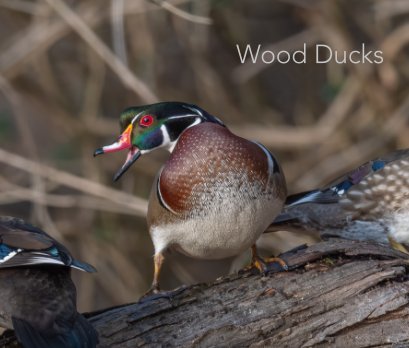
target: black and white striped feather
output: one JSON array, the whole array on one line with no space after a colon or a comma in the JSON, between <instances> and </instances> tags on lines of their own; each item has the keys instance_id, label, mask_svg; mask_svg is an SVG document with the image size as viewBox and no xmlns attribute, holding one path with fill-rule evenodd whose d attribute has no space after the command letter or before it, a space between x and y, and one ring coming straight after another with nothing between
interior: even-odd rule
<instances>
[{"instance_id":1,"label":"black and white striped feather","mask_svg":"<svg viewBox=\"0 0 409 348\"><path fill-rule=\"evenodd\" d=\"M10 268L26 266L43 265L51 265L64 266L73 268L88 272L96 272L95 268L88 264L74 259L66 248L40 229L27 223L23 220L11 217L0 217L0 268Z\"/></svg>"}]
</instances>

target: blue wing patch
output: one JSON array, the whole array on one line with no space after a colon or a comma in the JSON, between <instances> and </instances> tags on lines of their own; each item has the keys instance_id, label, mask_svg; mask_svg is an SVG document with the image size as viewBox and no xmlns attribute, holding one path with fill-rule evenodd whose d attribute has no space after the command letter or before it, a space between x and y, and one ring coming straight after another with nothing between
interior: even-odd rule
<instances>
[{"instance_id":1,"label":"blue wing patch","mask_svg":"<svg viewBox=\"0 0 409 348\"><path fill-rule=\"evenodd\" d=\"M0 244L0 264L8 259L8 256L14 255L19 251L20 251L19 249L10 247L4 244Z\"/></svg>"},{"instance_id":2,"label":"blue wing patch","mask_svg":"<svg viewBox=\"0 0 409 348\"><path fill-rule=\"evenodd\" d=\"M369 170L368 166L364 165L360 167L349 175L348 179L340 183L332 188L333 191L341 195L350 189L354 185L358 184L365 177L370 174L370 170L375 172L384 168L386 163L385 161L381 160L374 160Z\"/></svg>"},{"instance_id":3,"label":"blue wing patch","mask_svg":"<svg viewBox=\"0 0 409 348\"><path fill-rule=\"evenodd\" d=\"M368 175L373 172L383 169L388 162L381 160L376 160L371 163L370 162L359 167L345 176L344 176L342 181L331 185L325 189L321 190L315 190L294 195L288 197L286 201L286 207L309 203L320 203L322 204L337 203L340 196L344 195L351 187L359 183Z\"/></svg>"},{"instance_id":4,"label":"blue wing patch","mask_svg":"<svg viewBox=\"0 0 409 348\"><path fill-rule=\"evenodd\" d=\"M53 247L48 250L47 249L47 253L48 253L53 256L56 257L60 256L59 253L58 249L55 246Z\"/></svg>"},{"instance_id":5,"label":"blue wing patch","mask_svg":"<svg viewBox=\"0 0 409 348\"><path fill-rule=\"evenodd\" d=\"M373 162L372 166L372 170L375 171L382 169L385 167L385 162L381 160L377 160Z\"/></svg>"},{"instance_id":6,"label":"blue wing patch","mask_svg":"<svg viewBox=\"0 0 409 348\"><path fill-rule=\"evenodd\" d=\"M338 194L342 194L346 192L353 184L350 180L345 180L334 187L333 190L334 191Z\"/></svg>"}]
</instances>

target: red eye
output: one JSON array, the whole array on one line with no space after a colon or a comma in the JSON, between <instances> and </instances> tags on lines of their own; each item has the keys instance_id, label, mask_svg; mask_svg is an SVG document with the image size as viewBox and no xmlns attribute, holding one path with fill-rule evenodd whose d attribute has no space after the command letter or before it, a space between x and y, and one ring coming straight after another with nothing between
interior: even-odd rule
<instances>
[{"instance_id":1,"label":"red eye","mask_svg":"<svg viewBox=\"0 0 409 348\"><path fill-rule=\"evenodd\" d=\"M153 116L149 115L147 115L143 116L140 120L139 125L143 127L147 127L151 125L152 125L152 124L154 120Z\"/></svg>"}]
</instances>

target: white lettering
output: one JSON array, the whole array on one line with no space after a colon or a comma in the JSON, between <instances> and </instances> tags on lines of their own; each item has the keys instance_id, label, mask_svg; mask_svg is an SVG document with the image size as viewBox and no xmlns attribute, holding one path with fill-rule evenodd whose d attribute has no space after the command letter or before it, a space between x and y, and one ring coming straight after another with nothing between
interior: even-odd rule
<instances>
[{"instance_id":1,"label":"white lettering","mask_svg":"<svg viewBox=\"0 0 409 348\"><path fill-rule=\"evenodd\" d=\"M293 59L294 63L299 64L306 64L306 43L304 43L303 48L303 50L298 50L293 53ZM301 60L297 60L297 55L299 55L301 56Z\"/></svg>"},{"instance_id":2,"label":"white lettering","mask_svg":"<svg viewBox=\"0 0 409 348\"><path fill-rule=\"evenodd\" d=\"M322 44L317 44L316 47L316 63L321 64L328 63L332 58L333 53L332 50L329 46ZM323 60L320 59L320 50L321 48L325 49L329 52L329 56L327 59ZM321 55L323 55L322 52Z\"/></svg>"},{"instance_id":3,"label":"white lettering","mask_svg":"<svg viewBox=\"0 0 409 348\"><path fill-rule=\"evenodd\" d=\"M251 60L254 63L256 63L259 53L259 52L261 48L261 44L258 45L255 55L254 55L251 47L248 43L246 46L245 52L244 53L244 57L242 54L240 48L238 44L236 44L236 46L239 56L240 61L242 64L245 63L248 54L250 54Z\"/></svg>"},{"instance_id":4,"label":"white lettering","mask_svg":"<svg viewBox=\"0 0 409 348\"><path fill-rule=\"evenodd\" d=\"M262 54L262 59L263 63L268 64L272 64L270 63L274 62L275 56L273 52L271 51L264 51ZM267 57L266 59L266 54L271 56L270 60L269 61Z\"/></svg>"}]
</instances>

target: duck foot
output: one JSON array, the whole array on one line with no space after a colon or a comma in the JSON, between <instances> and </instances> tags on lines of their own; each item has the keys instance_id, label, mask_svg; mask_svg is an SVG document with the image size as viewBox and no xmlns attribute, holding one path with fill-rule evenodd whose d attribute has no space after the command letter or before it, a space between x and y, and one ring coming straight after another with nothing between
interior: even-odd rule
<instances>
[{"instance_id":1,"label":"duck foot","mask_svg":"<svg viewBox=\"0 0 409 348\"><path fill-rule=\"evenodd\" d=\"M246 272L251 271L251 272L255 271L256 272L264 275L272 271L276 272L287 271L289 268L286 262L282 259L277 257L269 258L264 259L260 257L256 257L258 258L254 258L251 264L243 269L239 272L240 274Z\"/></svg>"},{"instance_id":2,"label":"duck foot","mask_svg":"<svg viewBox=\"0 0 409 348\"><path fill-rule=\"evenodd\" d=\"M258 255L257 249L255 245L253 245L251 251L252 249L252 261L250 265L238 273L256 270L262 274L266 274L269 272L273 271L277 272L282 271L287 271L289 268L286 262L282 259L278 257L267 258L263 258Z\"/></svg>"},{"instance_id":3,"label":"duck foot","mask_svg":"<svg viewBox=\"0 0 409 348\"><path fill-rule=\"evenodd\" d=\"M258 269L260 273L265 274L275 269L278 264L278 271L288 271L289 268L286 262L282 259L278 257L266 258L257 257L254 263L254 267Z\"/></svg>"}]
</instances>

